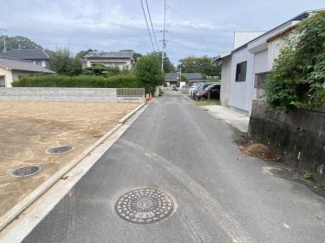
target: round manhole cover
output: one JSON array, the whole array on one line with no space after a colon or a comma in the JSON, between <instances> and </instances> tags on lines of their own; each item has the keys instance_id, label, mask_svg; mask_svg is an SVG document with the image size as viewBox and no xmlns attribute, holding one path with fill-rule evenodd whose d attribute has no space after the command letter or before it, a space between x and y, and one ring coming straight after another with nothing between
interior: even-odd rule
<instances>
[{"instance_id":1,"label":"round manhole cover","mask_svg":"<svg viewBox=\"0 0 325 243\"><path fill-rule=\"evenodd\" d=\"M174 208L174 203L171 197L165 193L156 189L146 188L132 191L125 194L119 198L115 205L115 209L118 215L123 219L132 223L145 224L153 223L163 219L169 216L172 212Z\"/></svg>"},{"instance_id":2,"label":"round manhole cover","mask_svg":"<svg viewBox=\"0 0 325 243\"><path fill-rule=\"evenodd\" d=\"M73 150L74 148L71 146L61 146L59 147L48 148L50 149L46 150L46 153L51 154L58 154L68 152Z\"/></svg>"},{"instance_id":3,"label":"round manhole cover","mask_svg":"<svg viewBox=\"0 0 325 243\"><path fill-rule=\"evenodd\" d=\"M25 166L27 167L22 167L14 170L11 174L15 177L25 177L34 175L41 171L41 167L39 166Z\"/></svg>"}]
</instances>

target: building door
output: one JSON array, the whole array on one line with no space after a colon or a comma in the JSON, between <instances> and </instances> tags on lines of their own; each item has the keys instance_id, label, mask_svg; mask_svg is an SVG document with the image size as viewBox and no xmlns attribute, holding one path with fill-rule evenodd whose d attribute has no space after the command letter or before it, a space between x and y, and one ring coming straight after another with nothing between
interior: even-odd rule
<instances>
[{"instance_id":1,"label":"building door","mask_svg":"<svg viewBox=\"0 0 325 243\"><path fill-rule=\"evenodd\" d=\"M0 87L6 87L5 78L5 76L0 76Z\"/></svg>"}]
</instances>

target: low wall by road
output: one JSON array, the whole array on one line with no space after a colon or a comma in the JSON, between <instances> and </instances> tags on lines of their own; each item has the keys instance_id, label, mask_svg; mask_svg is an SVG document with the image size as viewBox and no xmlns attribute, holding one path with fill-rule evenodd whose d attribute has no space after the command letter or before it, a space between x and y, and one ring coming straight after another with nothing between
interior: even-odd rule
<instances>
[{"instance_id":1,"label":"low wall by road","mask_svg":"<svg viewBox=\"0 0 325 243\"><path fill-rule=\"evenodd\" d=\"M294 168L303 173L308 172L313 174L317 180L323 184L325 184L325 113L321 112L313 111L302 109L297 109L293 111L286 112L274 112L266 110L266 104L260 101L254 101L253 104L249 127L249 136L267 145L275 152L284 158L285 162L289 164Z\"/></svg>"},{"instance_id":2,"label":"low wall by road","mask_svg":"<svg viewBox=\"0 0 325 243\"><path fill-rule=\"evenodd\" d=\"M125 96L118 96L118 89L112 88L0 88L0 100L7 100L30 101L77 101L100 102L135 102L144 103L144 88L142 92L136 92L136 95L134 95L134 89L128 89L132 92L125 92ZM130 93L130 97L126 94Z\"/></svg>"}]
</instances>

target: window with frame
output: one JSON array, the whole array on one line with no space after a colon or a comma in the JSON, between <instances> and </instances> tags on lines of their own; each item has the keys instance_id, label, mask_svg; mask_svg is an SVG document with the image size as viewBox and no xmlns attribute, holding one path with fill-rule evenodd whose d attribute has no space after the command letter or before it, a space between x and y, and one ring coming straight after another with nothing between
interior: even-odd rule
<instances>
[{"instance_id":1,"label":"window with frame","mask_svg":"<svg viewBox=\"0 0 325 243\"><path fill-rule=\"evenodd\" d=\"M42 61L40 60L36 60L35 63L36 65L41 66L42 66Z\"/></svg>"},{"instance_id":2,"label":"window with frame","mask_svg":"<svg viewBox=\"0 0 325 243\"><path fill-rule=\"evenodd\" d=\"M5 76L0 76L0 87L6 87Z\"/></svg>"},{"instance_id":3,"label":"window with frame","mask_svg":"<svg viewBox=\"0 0 325 243\"><path fill-rule=\"evenodd\" d=\"M237 64L236 71L236 80L234 81L239 82L244 82L246 81L247 65L247 61L240 63Z\"/></svg>"}]
</instances>

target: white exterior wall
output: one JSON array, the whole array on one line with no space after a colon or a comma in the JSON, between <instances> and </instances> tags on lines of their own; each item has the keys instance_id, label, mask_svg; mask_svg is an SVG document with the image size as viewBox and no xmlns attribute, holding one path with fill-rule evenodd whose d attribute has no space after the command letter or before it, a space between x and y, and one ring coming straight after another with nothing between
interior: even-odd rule
<instances>
[{"instance_id":1,"label":"white exterior wall","mask_svg":"<svg viewBox=\"0 0 325 243\"><path fill-rule=\"evenodd\" d=\"M265 33L266 32L256 31L235 31L234 34L234 46L233 48L235 49L245 44L261 35Z\"/></svg>"},{"instance_id":2,"label":"white exterior wall","mask_svg":"<svg viewBox=\"0 0 325 243\"><path fill-rule=\"evenodd\" d=\"M278 57L280 54L281 50L285 45L285 43L287 39L294 38L294 34L290 33L273 41L268 43L268 66L269 70L272 70L273 68L274 62Z\"/></svg>"},{"instance_id":3,"label":"white exterior wall","mask_svg":"<svg viewBox=\"0 0 325 243\"><path fill-rule=\"evenodd\" d=\"M110 67L111 66L118 66L121 70L125 67L123 66L128 66L130 71L132 69L134 64L132 64L131 59L127 60L128 59L87 59L87 67L91 67L93 63L94 64L99 63L107 66L108 63ZM120 63L122 64L117 65L114 63Z\"/></svg>"},{"instance_id":4,"label":"white exterior wall","mask_svg":"<svg viewBox=\"0 0 325 243\"><path fill-rule=\"evenodd\" d=\"M230 93L230 88L231 70L231 59L232 59L231 55L228 56L222 59L221 81L221 87L220 100L222 105L224 106L228 106Z\"/></svg>"},{"instance_id":5,"label":"white exterior wall","mask_svg":"<svg viewBox=\"0 0 325 243\"><path fill-rule=\"evenodd\" d=\"M276 40L270 43L266 42L269 38L276 35L298 23L297 21L293 21L279 28L274 30L267 34L247 44L247 47L235 51L229 56L222 58L223 64L221 82L221 101L222 105L229 106L243 111L250 115L252 108L252 100L257 97L257 90L254 89L255 75L259 73L263 73L271 71L273 67L274 61L277 58L284 43L284 39L282 38ZM237 64L246 61L247 62L246 82L235 82Z\"/></svg>"},{"instance_id":6,"label":"white exterior wall","mask_svg":"<svg viewBox=\"0 0 325 243\"><path fill-rule=\"evenodd\" d=\"M35 72L22 71L16 70L9 70L6 68L0 66L0 76L5 76L6 87L12 87L12 82L15 81L19 81L19 77L24 75L28 75L35 74Z\"/></svg>"},{"instance_id":7,"label":"white exterior wall","mask_svg":"<svg viewBox=\"0 0 325 243\"><path fill-rule=\"evenodd\" d=\"M0 76L4 76L5 78L6 87L12 87L11 83L13 82L13 78L12 71L7 69L3 67L0 67Z\"/></svg>"},{"instance_id":8,"label":"white exterior wall","mask_svg":"<svg viewBox=\"0 0 325 243\"><path fill-rule=\"evenodd\" d=\"M244 49L239 50L232 54L231 70L230 87L229 106L240 110L246 113L250 114L252 105L253 87L254 81L253 77L254 59L254 55L248 52L247 48L242 48ZM235 82L236 76L236 69L238 64L247 61L246 82Z\"/></svg>"}]
</instances>

